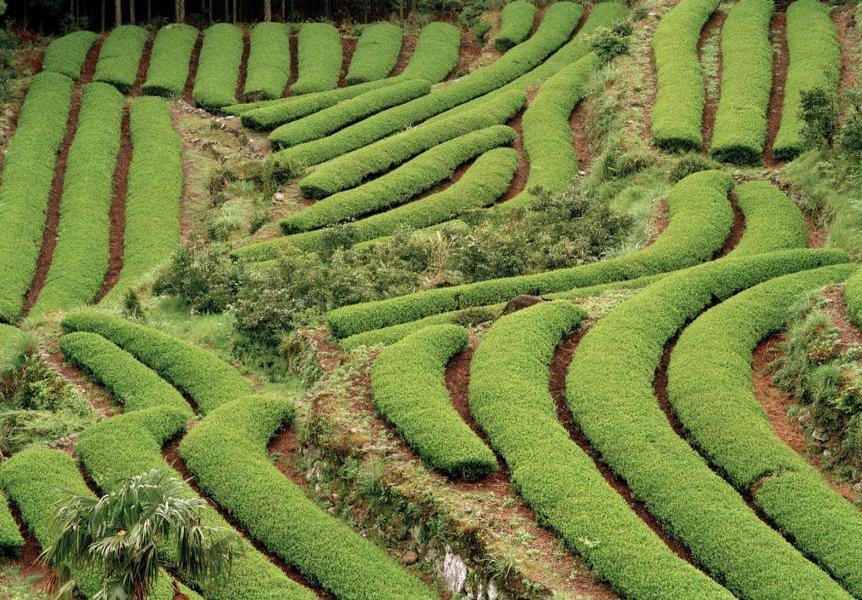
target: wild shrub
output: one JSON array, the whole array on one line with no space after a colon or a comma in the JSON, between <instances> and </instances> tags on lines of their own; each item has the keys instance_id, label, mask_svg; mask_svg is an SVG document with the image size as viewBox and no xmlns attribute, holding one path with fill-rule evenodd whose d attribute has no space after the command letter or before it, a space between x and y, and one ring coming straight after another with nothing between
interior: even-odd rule
<instances>
[{"instance_id":1,"label":"wild shrub","mask_svg":"<svg viewBox=\"0 0 862 600\"><path fill-rule=\"evenodd\" d=\"M838 129L838 122L839 112L836 97L820 87L800 91L800 110L799 117L803 124L801 132L803 143L806 148L831 148Z\"/></svg>"}]
</instances>

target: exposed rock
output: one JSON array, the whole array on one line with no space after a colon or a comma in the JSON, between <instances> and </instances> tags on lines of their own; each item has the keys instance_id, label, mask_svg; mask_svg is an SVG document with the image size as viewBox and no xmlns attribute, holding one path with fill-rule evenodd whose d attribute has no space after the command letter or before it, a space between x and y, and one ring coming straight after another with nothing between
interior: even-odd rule
<instances>
[{"instance_id":1,"label":"exposed rock","mask_svg":"<svg viewBox=\"0 0 862 600\"><path fill-rule=\"evenodd\" d=\"M460 592L464 589L467 575L467 567L462 558L453 552L448 545L445 550L445 554L443 562L442 575L444 581L445 589L449 592L453 594Z\"/></svg>"},{"instance_id":2,"label":"exposed rock","mask_svg":"<svg viewBox=\"0 0 862 600\"><path fill-rule=\"evenodd\" d=\"M406 551L402 556L402 562L406 565L411 565L415 564L418 560L419 556L416 552L412 551Z\"/></svg>"}]
</instances>

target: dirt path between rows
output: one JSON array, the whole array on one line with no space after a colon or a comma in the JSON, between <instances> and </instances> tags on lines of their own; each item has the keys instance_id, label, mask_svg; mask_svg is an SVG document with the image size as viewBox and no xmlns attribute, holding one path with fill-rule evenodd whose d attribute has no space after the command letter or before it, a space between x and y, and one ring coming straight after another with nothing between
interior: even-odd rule
<instances>
[{"instance_id":1,"label":"dirt path between rows","mask_svg":"<svg viewBox=\"0 0 862 600\"><path fill-rule=\"evenodd\" d=\"M153 49L155 34L151 33L144 46L139 64L135 82L133 87L129 94L130 96L135 97L140 96L142 92L142 87L145 82Z\"/></svg>"},{"instance_id":2,"label":"dirt path between rows","mask_svg":"<svg viewBox=\"0 0 862 600\"><path fill-rule=\"evenodd\" d=\"M523 131L522 122L524 111L522 110L512 119L506 124L515 131L515 137L512 146L517 152L517 165L515 174L510 184L508 189L499 202L505 202L513 198L525 190L529 175L530 168L530 164L525 152L523 141Z\"/></svg>"},{"instance_id":3,"label":"dirt path between rows","mask_svg":"<svg viewBox=\"0 0 862 600\"><path fill-rule=\"evenodd\" d=\"M417 35L411 34L405 34L402 38L402 45L400 50L398 59L395 66L389 75L390 78L401 74L409 63L413 55L418 37Z\"/></svg>"},{"instance_id":4,"label":"dirt path between rows","mask_svg":"<svg viewBox=\"0 0 862 600\"><path fill-rule=\"evenodd\" d=\"M182 97L188 104L194 104L193 97L193 93L195 81L199 65L201 49L203 42L203 33L199 32L191 54L189 68L186 81L183 90Z\"/></svg>"},{"instance_id":5,"label":"dirt path between rows","mask_svg":"<svg viewBox=\"0 0 862 600\"><path fill-rule=\"evenodd\" d=\"M575 110L571 113L569 121L573 145L578 162L578 170L585 172L589 169L591 162L591 145L585 124L589 113L588 104L588 99L584 98L576 105Z\"/></svg>"},{"instance_id":6,"label":"dirt path between rows","mask_svg":"<svg viewBox=\"0 0 862 600\"><path fill-rule=\"evenodd\" d=\"M745 232L745 223L744 216L739 208L737 199L735 194L732 190L727 197L729 201L733 212L733 224L731 230L724 243L721 249L715 254L714 259L722 258L734 250L742 238Z\"/></svg>"},{"instance_id":7,"label":"dirt path between rows","mask_svg":"<svg viewBox=\"0 0 862 600\"><path fill-rule=\"evenodd\" d=\"M237 85L235 97L237 102L244 102L244 90L248 72L248 61L250 53L250 31L244 29L243 34L243 50L241 55L241 59L239 71L237 79Z\"/></svg>"},{"instance_id":8,"label":"dirt path between rows","mask_svg":"<svg viewBox=\"0 0 862 600\"><path fill-rule=\"evenodd\" d=\"M358 40L356 37L341 36L343 57L342 66L338 82L337 87L347 87L346 77Z\"/></svg>"},{"instance_id":9,"label":"dirt path between rows","mask_svg":"<svg viewBox=\"0 0 862 600\"><path fill-rule=\"evenodd\" d=\"M773 147L780 127L784 100L785 86L789 61L789 54L786 36L786 13L777 11L773 16L770 26L770 40L773 47L772 86L767 114L767 136L764 160L767 167L776 168L782 166L783 162L775 160Z\"/></svg>"},{"instance_id":10,"label":"dirt path between rows","mask_svg":"<svg viewBox=\"0 0 862 600\"><path fill-rule=\"evenodd\" d=\"M53 574L51 570L39 561L42 549L35 537L24 520L19 508L11 498L7 498L11 514L24 540L24 544L18 556L10 558L2 562L4 569L18 569L15 579L37 578L30 588L34 593L48 592L50 580ZM0 577L0 590L4 589L4 580Z\"/></svg>"},{"instance_id":11,"label":"dirt path between rows","mask_svg":"<svg viewBox=\"0 0 862 600\"><path fill-rule=\"evenodd\" d=\"M723 71L723 57L721 51L719 38L717 54L717 70L714 79L705 74L704 85L705 102L702 115L702 141L701 152L708 153L711 144L716 114L721 92L721 83ZM703 64L706 45L711 42L716 32L720 32L723 27L726 16L724 12L717 10L710 18L702 30L697 46L698 61ZM710 87L714 80L717 90L716 95L710 94Z\"/></svg>"},{"instance_id":12,"label":"dirt path between rows","mask_svg":"<svg viewBox=\"0 0 862 600\"><path fill-rule=\"evenodd\" d=\"M290 60L290 73L283 93L283 97L287 97L291 95L290 87L298 80L298 37L295 33L289 36Z\"/></svg>"}]
</instances>

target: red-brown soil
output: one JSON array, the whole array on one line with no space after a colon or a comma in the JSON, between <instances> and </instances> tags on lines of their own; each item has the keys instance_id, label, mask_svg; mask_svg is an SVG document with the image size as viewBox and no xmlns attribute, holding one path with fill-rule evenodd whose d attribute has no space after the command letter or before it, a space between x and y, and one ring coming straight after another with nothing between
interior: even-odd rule
<instances>
[{"instance_id":1,"label":"red-brown soil","mask_svg":"<svg viewBox=\"0 0 862 600\"><path fill-rule=\"evenodd\" d=\"M18 526L25 543L18 556L3 562L4 568L18 569L18 578L38 578L31 588L33 592L48 592L53 573L50 569L39 561L42 549L25 523L17 506L10 500L9 505L11 513ZM0 592L5 584L0 577Z\"/></svg>"},{"instance_id":2,"label":"red-brown soil","mask_svg":"<svg viewBox=\"0 0 862 600\"><path fill-rule=\"evenodd\" d=\"M587 171L591 162L591 146L587 131L585 124L589 113L588 103L588 99L582 99L577 105L575 109L570 116L569 120L573 143L578 162L578 168L582 171Z\"/></svg>"},{"instance_id":3,"label":"red-brown soil","mask_svg":"<svg viewBox=\"0 0 862 600\"><path fill-rule=\"evenodd\" d=\"M513 143L513 147L517 152L518 156L516 172L505 195L499 201L504 202L513 198L525 189L527 181L529 176L530 164L525 152L523 144L523 131L522 126L523 110L506 124L515 131L516 135Z\"/></svg>"},{"instance_id":4,"label":"red-brown soil","mask_svg":"<svg viewBox=\"0 0 862 600\"><path fill-rule=\"evenodd\" d=\"M189 68L186 82L184 86L182 97L188 103L193 104L193 92L195 80L199 66L200 54L203 42L203 33L199 33L191 54Z\"/></svg>"},{"instance_id":5,"label":"red-brown soil","mask_svg":"<svg viewBox=\"0 0 862 600\"><path fill-rule=\"evenodd\" d=\"M296 34L292 34L289 39L290 55L290 73L283 95L285 97L291 95L290 88L296 81L298 78L298 38Z\"/></svg>"},{"instance_id":6,"label":"red-brown soil","mask_svg":"<svg viewBox=\"0 0 862 600\"><path fill-rule=\"evenodd\" d=\"M154 33L151 33L143 49L137 72L135 83L129 94L134 97L140 96L142 87L145 81L151 57L152 50L154 42Z\"/></svg>"},{"instance_id":7,"label":"red-brown soil","mask_svg":"<svg viewBox=\"0 0 862 600\"><path fill-rule=\"evenodd\" d=\"M346 76L358 41L356 37L342 36L343 62L341 71L338 83L338 87L347 87Z\"/></svg>"},{"instance_id":8,"label":"red-brown soil","mask_svg":"<svg viewBox=\"0 0 862 600\"><path fill-rule=\"evenodd\" d=\"M668 214L668 208L666 198L659 201L655 210L655 214L650 226L651 232L650 238L645 242L644 247L648 247L654 243L660 234L664 232L669 223Z\"/></svg>"},{"instance_id":9,"label":"red-brown soil","mask_svg":"<svg viewBox=\"0 0 862 600\"><path fill-rule=\"evenodd\" d=\"M738 244L745 232L745 225L744 216L739 208L735 194L731 191L728 197L733 213L733 226L721 249L716 254L714 258L720 258L725 256L731 252Z\"/></svg>"},{"instance_id":10,"label":"red-brown soil","mask_svg":"<svg viewBox=\"0 0 862 600\"><path fill-rule=\"evenodd\" d=\"M826 234L824 230L818 226L815 220L811 216L806 216L805 219L807 234L807 247L812 248L821 248L825 246L826 238Z\"/></svg>"},{"instance_id":11,"label":"red-brown soil","mask_svg":"<svg viewBox=\"0 0 862 600\"><path fill-rule=\"evenodd\" d=\"M408 64L414 52L418 36L413 34L405 34L402 39L402 44L398 59L395 66L389 76L396 76L400 74Z\"/></svg>"},{"instance_id":12,"label":"red-brown soil","mask_svg":"<svg viewBox=\"0 0 862 600\"><path fill-rule=\"evenodd\" d=\"M237 102L243 102L244 98L243 94L247 77L248 67L248 60L250 52L250 32L246 29L243 33L243 49L237 82L236 97Z\"/></svg>"},{"instance_id":13,"label":"red-brown soil","mask_svg":"<svg viewBox=\"0 0 862 600\"><path fill-rule=\"evenodd\" d=\"M719 88L719 97L713 98L705 89L705 101L702 119L702 144L701 151L706 153L710 145L715 122L715 117L721 90L720 86L723 69L722 54L719 47L717 59L717 72L716 76ZM725 13L717 10L710 18L702 30L697 47L699 61L703 61L704 47L716 30L722 29L725 19Z\"/></svg>"},{"instance_id":14,"label":"red-brown soil","mask_svg":"<svg viewBox=\"0 0 862 600\"><path fill-rule=\"evenodd\" d=\"M302 487L306 485L306 481L302 474L295 468L291 458L299 453L299 444L297 432L292 428L286 427L279 430L270 441L267 447L268 453L274 457L274 463L281 473L287 477L297 485Z\"/></svg>"},{"instance_id":15,"label":"red-brown soil","mask_svg":"<svg viewBox=\"0 0 862 600\"><path fill-rule=\"evenodd\" d=\"M855 21L855 6L847 5L833 8L831 15L837 33L842 53L841 76L839 90L839 97L845 97L848 91L854 88L857 83L859 69L858 58L848 49L857 47L860 42L860 36L858 25Z\"/></svg>"},{"instance_id":16,"label":"red-brown soil","mask_svg":"<svg viewBox=\"0 0 862 600\"><path fill-rule=\"evenodd\" d=\"M773 168L780 167L783 163L774 159L773 146L780 127L784 97L784 91L789 61L789 54L786 36L786 14L782 12L775 12L770 27L770 38L774 50L777 45L781 50L777 53L773 52L773 63L772 72L773 76L771 92L767 115L768 127L764 161L767 166Z\"/></svg>"},{"instance_id":17,"label":"red-brown soil","mask_svg":"<svg viewBox=\"0 0 862 600\"><path fill-rule=\"evenodd\" d=\"M445 80L453 79L465 75L469 70L471 65L479 58L482 53L482 47L476 42L474 34L468 30L461 30L461 41L459 53L459 59L455 66Z\"/></svg>"},{"instance_id":18,"label":"red-brown soil","mask_svg":"<svg viewBox=\"0 0 862 600\"><path fill-rule=\"evenodd\" d=\"M55 339L49 342L46 351L42 353L42 357L49 366L67 383L76 387L81 390L90 405L100 419L108 418L117 414L120 410L109 392L101 385L95 382L78 368L64 360L63 356L59 349L59 342Z\"/></svg>"}]
</instances>

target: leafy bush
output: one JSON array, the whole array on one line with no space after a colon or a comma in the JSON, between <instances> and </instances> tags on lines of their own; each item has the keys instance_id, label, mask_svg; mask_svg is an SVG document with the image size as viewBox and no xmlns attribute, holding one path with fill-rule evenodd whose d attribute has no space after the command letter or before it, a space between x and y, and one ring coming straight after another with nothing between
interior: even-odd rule
<instances>
[{"instance_id":1,"label":"leafy bush","mask_svg":"<svg viewBox=\"0 0 862 600\"><path fill-rule=\"evenodd\" d=\"M360 600L371 598L382 600L430 600L437 597L421 583L388 558L382 550L315 505L302 490L277 470L266 454L266 442L281 426L292 419L294 408L289 402L277 398L253 397L232 402L213 412L184 438L180 446L180 453L202 488L246 529L251 537L342 600Z\"/></svg>"},{"instance_id":2,"label":"leafy bush","mask_svg":"<svg viewBox=\"0 0 862 600\"><path fill-rule=\"evenodd\" d=\"M243 94L246 99L277 99L283 96L290 75L291 65L289 33L289 26L283 23L271 22L263 22L255 25L252 29L250 40L250 50L247 67L247 76L243 90Z\"/></svg>"},{"instance_id":3,"label":"leafy bush","mask_svg":"<svg viewBox=\"0 0 862 600\"><path fill-rule=\"evenodd\" d=\"M113 186L125 101L122 95L110 85L102 83L91 83L83 88L80 113L76 134L69 151L61 203L56 244L44 286L33 308L33 315L92 302L102 287L108 266L110 229L109 213L114 195Z\"/></svg>"},{"instance_id":4,"label":"leafy bush","mask_svg":"<svg viewBox=\"0 0 862 600\"><path fill-rule=\"evenodd\" d=\"M88 54L93 45L99 37L97 33L89 31L77 31L53 40L45 51L43 63L43 70L62 74L76 81L80 76Z\"/></svg>"},{"instance_id":5,"label":"leafy bush","mask_svg":"<svg viewBox=\"0 0 862 600\"><path fill-rule=\"evenodd\" d=\"M705 103L705 92L704 79L697 53L697 45L702 28L718 6L718 0L684 0L663 17L657 26L652 42L656 65L658 86L656 100L652 112L652 131L656 144L663 149L674 151L685 150L697 150L702 144L701 128L703 107Z\"/></svg>"},{"instance_id":6,"label":"leafy bush","mask_svg":"<svg viewBox=\"0 0 862 600\"><path fill-rule=\"evenodd\" d=\"M71 100L72 80L56 73L44 72L33 77L18 119L18 125L6 150L2 182L0 186L0 204L3 208L0 223L5 233L0 238L0 274L4 283L0 292L0 320L10 322L18 318L23 305L23 300L32 282L42 242L44 222L55 169L55 159L64 139Z\"/></svg>"},{"instance_id":7,"label":"leafy bush","mask_svg":"<svg viewBox=\"0 0 862 600\"><path fill-rule=\"evenodd\" d=\"M496 48L503 53L527 39L532 29L536 15L536 6L526 0L515 0L506 5L501 12L501 26L494 39Z\"/></svg>"},{"instance_id":8,"label":"leafy bush","mask_svg":"<svg viewBox=\"0 0 862 600\"><path fill-rule=\"evenodd\" d=\"M244 48L243 33L241 29L232 24L220 23L211 26L205 30L193 92L193 98L196 104L208 110L218 109L236 102L239 73Z\"/></svg>"},{"instance_id":9,"label":"leafy bush","mask_svg":"<svg viewBox=\"0 0 862 600\"><path fill-rule=\"evenodd\" d=\"M844 98L845 104L845 118L839 133L839 146L846 153L850 154L862 152L862 90L851 90L846 93Z\"/></svg>"},{"instance_id":10,"label":"leafy bush","mask_svg":"<svg viewBox=\"0 0 862 600\"><path fill-rule=\"evenodd\" d=\"M167 25L161 28L155 38L150 60L142 90L144 94L171 97L180 97L183 93L189 72L191 56L199 35L198 29L184 24L177 23Z\"/></svg>"},{"instance_id":11,"label":"leafy bush","mask_svg":"<svg viewBox=\"0 0 862 600\"><path fill-rule=\"evenodd\" d=\"M497 470L497 461L492 452L469 427L454 408L444 381L446 363L467 344L470 338L466 329L453 325L439 325L426 328L389 347L378 356L371 372L374 406L393 424L408 444L418 451L421 457L433 467L452 477L469 480L482 478Z\"/></svg>"},{"instance_id":12,"label":"leafy bush","mask_svg":"<svg viewBox=\"0 0 862 600\"><path fill-rule=\"evenodd\" d=\"M721 165L705 156L697 153L688 153L681 156L676 162L669 175L670 181L676 183L689 176L697 172L720 169Z\"/></svg>"},{"instance_id":13,"label":"leafy bush","mask_svg":"<svg viewBox=\"0 0 862 600\"><path fill-rule=\"evenodd\" d=\"M838 122L839 114L838 105L835 97L821 88L813 88L809 90L802 90L800 97L800 118L803 123L801 135L805 148L831 148L838 129Z\"/></svg>"},{"instance_id":14,"label":"leafy bush","mask_svg":"<svg viewBox=\"0 0 862 600\"><path fill-rule=\"evenodd\" d=\"M113 30L104 40L99 55L94 77L94 81L109 83L115 86L123 93L127 93L134 87L143 51L149 37L147 30L142 27L131 25L122 25Z\"/></svg>"},{"instance_id":15,"label":"leafy bush","mask_svg":"<svg viewBox=\"0 0 862 600\"><path fill-rule=\"evenodd\" d=\"M401 77L407 79L420 79L435 83L439 82L446 78L458 62L461 39L460 32L457 27L445 22L437 21L425 25L420 32L408 64L401 73Z\"/></svg>"},{"instance_id":16,"label":"leafy bush","mask_svg":"<svg viewBox=\"0 0 862 600\"><path fill-rule=\"evenodd\" d=\"M297 95L328 90L336 87L340 76L343 59L343 52L340 34L335 27L327 23L306 23L300 27L298 35L298 79L291 86L291 93Z\"/></svg>"},{"instance_id":17,"label":"leafy bush","mask_svg":"<svg viewBox=\"0 0 862 600\"><path fill-rule=\"evenodd\" d=\"M756 254L794 248L803 248L807 246L807 230L804 218L798 207L780 190L768 183L760 181L750 181L735 188L734 192L736 196L738 205L743 214L745 222L745 230L741 239L731 253L735 256Z\"/></svg>"},{"instance_id":18,"label":"leafy bush","mask_svg":"<svg viewBox=\"0 0 862 600\"><path fill-rule=\"evenodd\" d=\"M630 44L629 36L631 32L626 33L626 29L618 27L603 27L596 30L590 37L590 43L592 50L598 57L603 65L608 63L618 56L628 53Z\"/></svg>"},{"instance_id":19,"label":"leafy bush","mask_svg":"<svg viewBox=\"0 0 862 600\"><path fill-rule=\"evenodd\" d=\"M735 596L767 599L810 598L813 594L823 598L850 598L828 574L816 567L752 511L736 491L704 462L703 458L676 433L656 400L652 384L666 345L682 326L716 300L721 301L740 291L777 276L847 261L846 254L829 250L791 250L740 258L729 258L697 266L666 277L612 310L581 339L568 371L566 397L573 416L591 445L618 476L625 480L632 493L669 532L692 552L692 557Z\"/></svg>"},{"instance_id":20,"label":"leafy bush","mask_svg":"<svg viewBox=\"0 0 862 600\"><path fill-rule=\"evenodd\" d=\"M802 134L804 123L801 118L802 91L818 88L833 94L837 89L840 77L841 56L835 30L829 15L829 8L816 0L797 0L788 8L786 34L789 53L789 61L780 128L773 145L773 155L780 160L790 160L803 150L804 144Z\"/></svg>"},{"instance_id":21,"label":"leafy bush","mask_svg":"<svg viewBox=\"0 0 862 600\"><path fill-rule=\"evenodd\" d=\"M364 27L353 54L345 80L350 85L382 79L389 75L397 63L402 43L402 29L385 21Z\"/></svg>"},{"instance_id":22,"label":"leafy bush","mask_svg":"<svg viewBox=\"0 0 862 600\"><path fill-rule=\"evenodd\" d=\"M772 86L772 46L769 40L769 29L774 7L770 0L743 0L732 7L722 29L721 48L723 68L721 82L721 92L716 113L713 137L710 147L710 154L719 160L741 164L753 164L759 162L762 155L767 133L767 112Z\"/></svg>"},{"instance_id":23,"label":"leafy bush","mask_svg":"<svg viewBox=\"0 0 862 600\"><path fill-rule=\"evenodd\" d=\"M208 247L205 251L194 253L186 248L182 248L174 255L168 268L161 273L154 286L153 293L170 295L182 298L194 311L203 313L222 312L228 308L244 279L244 273L222 251L220 247Z\"/></svg>"}]
</instances>

